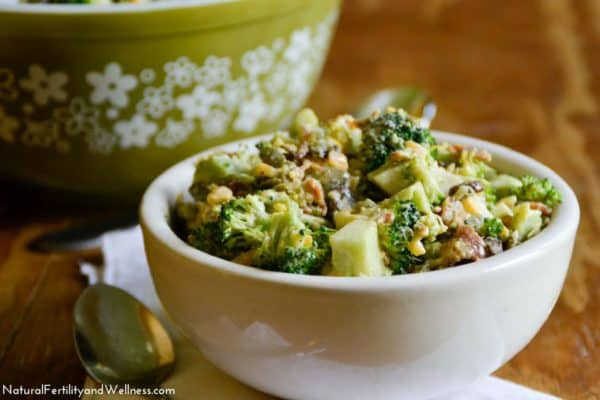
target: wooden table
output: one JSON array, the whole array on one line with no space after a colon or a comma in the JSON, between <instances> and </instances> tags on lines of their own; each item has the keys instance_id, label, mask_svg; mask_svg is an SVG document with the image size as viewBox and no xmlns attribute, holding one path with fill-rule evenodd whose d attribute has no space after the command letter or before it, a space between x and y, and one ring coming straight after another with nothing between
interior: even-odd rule
<instances>
[{"instance_id":1,"label":"wooden table","mask_svg":"<svg viewBox=\"0 0 600 400\"><path fill-rule=\"evenodd\" d=\"M348 111L374 90L388 86L419 85L431 92L440 107L435 127L470 134L507 145L533 156L557 170L575 189L581 202L583 215L574 257L564 290L554 311L536 338L517 356L497 372L499 376L569 399L600 399L600 247L595 242L600 236L600 117L598 107L600 95L600 0L507 0L500 2L471 0L347 0L324 75L311 100L312 106L325 116ZM34 254L25 249L28 239L64 220L90 213L50 207L28 194L3 193L0 202L0 383L36 385L42 383L81 384L85 375L77 362L71 342L71 313L73 304L84 283L75 266L76 257L57 254L46 255Z\"/></svg>"}]
</instances>

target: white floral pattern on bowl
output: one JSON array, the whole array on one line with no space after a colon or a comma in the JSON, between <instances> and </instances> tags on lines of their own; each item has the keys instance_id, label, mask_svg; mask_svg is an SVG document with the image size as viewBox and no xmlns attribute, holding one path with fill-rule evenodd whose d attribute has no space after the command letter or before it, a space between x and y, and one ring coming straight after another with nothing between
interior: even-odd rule
<instances>
[{"instance_id":1,"label":"white floral pattern on bowl","mask_svg":"<svg viewBox=\"0 0 600 400\"><path fill-rule=\"evenodd\" d=\"M0 141L9 144L53 149L59 152L69 152L79 136L90 152L98 154L109 154L118 149L144 148L151 145L168 149L181 144L197 133L208 139L221 137L227 132L252 133L261 122L272 122L283 116L287 109L300 107L306 101L310 88L308 83L322 63L323 49L327 44L338 13L333 13L315 27L305 27L292 32L288 38L278 38L269 46L262 46L246 51L239 62L241 73L234 77L234 61L229 57L207 56L200 65L185 55L164 64L162 71L149 68L127 72L119 62L113 60L84 75L90 90L87 97L69 95L70 77L64 71L50 69L38 64L31 64L25 76L17 76L13 70L0 67Z\"/></svg>"}]
</instances>

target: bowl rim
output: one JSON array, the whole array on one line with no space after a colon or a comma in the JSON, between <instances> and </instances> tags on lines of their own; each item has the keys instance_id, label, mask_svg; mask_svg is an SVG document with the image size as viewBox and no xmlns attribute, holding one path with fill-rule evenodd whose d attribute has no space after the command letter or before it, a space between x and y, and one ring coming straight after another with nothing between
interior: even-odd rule
<instances>
[{"instance_id":1,"label":"bowl rim","mask_svg":"<svg viewBox=\"0 0 600 400\"><path fill-rule=\"evenodd\" d=\"M208 9L221 6L236 6L241 3L269 3L276 0L165 0L142 3L123 3L101 4L54 4L32 3L0 3L0 14L5 13L13 15L62 16L117 15L139 15L159 12L174 11L188 12L193 9ZM293 11L306 5L302 0L287 1L281 2L276 9L262 16L273 16ZM249 16L247 19L252 20Z\"/></svg>"},{"instance_id":2,"label":"bowl rim","mask_svg":"<svg viewBox=\"0 0 600 400\"><path fill-rule=\"evenodd\" d=\"M111 14L120 13L141 13L151 11L155 11L173 9L182 9L206 6L213 6L219 4L242 2L247 0L170 0L168 1L155 1L141 4L133 3L99 4L100 5L78 4L48 4L32 3L0 4L0 12L6 12L28 14L98 14L107 13Z\"/></svg>"},{"instance_id":3,"label":"bowl rim","mask_svg":"<svg viewBox=\"0 0 600 400\"><path fill-rule=\"evenodd\" d=\"M439 140L487 150L495 157L499 157L503 162L534 176L547 177L557 188L563 197L563 202L556 209L549 225L533 238L503 253L471 263L449 268L421 273L380 277L339 277L316 275L301 275L263 270L238 264L209 254L192 247L178 237L169 225L168 220L174 199L188 188L173 184L177 177L181 180L181 173L193 171L196 160L216 151L234 149L244 145L251 145L270 136L270 134L232 142L205 150L174 165L157 177L149 186L143 196L140 207L140 221L144 236L150 235L171 251L193 262L195 268L209 268L219 272L251 280L291 286L319 289L350 291L375 291L411 288L434 287L460 281L474 279L487 275L521 266L527 261L541 254L574 236L579 223L580 211L576 196L568 184L557 174L547 166L523 154L504 146L458 134L432 130L435 137Z\"/></svg>"}]
</instances>

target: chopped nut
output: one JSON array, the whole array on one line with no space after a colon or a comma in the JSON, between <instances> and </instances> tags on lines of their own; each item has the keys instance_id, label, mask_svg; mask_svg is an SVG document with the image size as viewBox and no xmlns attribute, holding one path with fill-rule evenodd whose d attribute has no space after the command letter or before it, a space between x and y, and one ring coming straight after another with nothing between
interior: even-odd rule
<instances>
[{"instance_id":1,"label":"chopped nut","mask_svg":"<svg viewBox=\"0 0 600 400\"><path fill-rule=\"evenodd\" d=\"M325 205L325 196L322 185L319 181L313 178L309 178L305 180L304 185L306 189L313 197L317 205Z\"/></svg>"},{"instance_id":2,"label":"chopped nut","mask_svg":"<svg viewBox=\"0 0 600 400\"><path fill-rule=\"evenodd\" d=\"M348 162L347 158L344 154L337 151L330 151L328 155L328 164L332 167L342 171L347 171L348 169Z\"/></svg>"},{"instance_id":3,"label":"chopped nut","mask_svg":"<svg viewBox=\"0 0 600 400\"><path fill-rule=\"evenodd\" d=\"M210 192L207 196L207 202L211 205L216 205L221 204L230 200L233 198L233 192L229 187L225 186L218 186Z\"/></svg>"},{"instance_id":4,"label":"chopped nut","mask_svg":"<svg viewBox=\"0 0 600 400\"><path fill-rule=\"evenodd\" d=\"M550 216L552 213L552 209L544 204L545 203L537 202L531 202L530 204L530 208L534 210L539 210L545 216Z\"/></svg>"},{"instance_id":5,"label":"chopped nut","mask_svg":"<svg viewBox=\"0 0 600 400\"><path fill-rule=\"evenodd\" d=\"M485 162L490 162L492 161L492 157L490 153L488 151L480 149L478 149L475 151L474 158Z\"/></svg>"},{"instance_id":6,"label":"chopped nut","mask_svg":"<svg viewBox=\"0 0 600 400\"><path fill-rule=\"evenodd\" d=\"M455 144L448 146L448 150L453 153L457 153L462 151L463 150L463 146Z\"/></svg>"}]
</instances>

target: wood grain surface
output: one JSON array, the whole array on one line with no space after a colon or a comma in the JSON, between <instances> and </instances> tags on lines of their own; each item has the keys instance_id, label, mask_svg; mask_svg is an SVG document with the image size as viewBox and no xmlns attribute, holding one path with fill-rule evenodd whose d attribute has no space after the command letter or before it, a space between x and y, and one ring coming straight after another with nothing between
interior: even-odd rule
<instances>
[{"instance_id":1,"label":"wood grain surface","mask_svg":"<svg viewBox=\"0 0 600 400\"><path fill-rule=\"evenodd\" d=\"M582 218L573 260L562 295L548 321L528 347L497 372L498 376L569 399L600 399L600 247L595 240L600 238L600 131L600 0L506 0L501 2L482 0L347 0L327 65L310 103L323 116L352 111L360 101L377 89L405 85L417 85L429 91L438 102L439 111L433 127L469 134L506 145L533 156L559 172L577 192L582 208ZM0 383L36 385L42 383L83 384L84 374L77 361L71 342L71 313L74 301L85 283L75 267L78 256L60 254L40 255L27 250L26 244L31 237L60 223L90 213L52 207L26 193L8 193L0 195Z\"/></svg>"}]
</instances>

